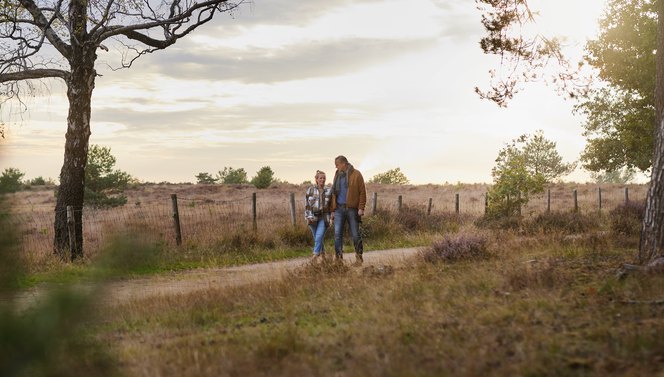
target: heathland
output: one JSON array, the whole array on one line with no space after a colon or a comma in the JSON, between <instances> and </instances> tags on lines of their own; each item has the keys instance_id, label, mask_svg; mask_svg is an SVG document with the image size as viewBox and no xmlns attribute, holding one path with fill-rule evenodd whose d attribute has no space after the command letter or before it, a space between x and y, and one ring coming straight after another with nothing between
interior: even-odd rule
<instances>
[{"instance_id":1,"label":"heathland","mask_svg":"<svg viewBox=\"0 0 664 377\"><path fill-rule=\"evenodd\" d=\"M23 228L15 222L13 236L4 240L8 250L16 251L14 297L35 288L20 288L41 283L41 289L69 287L66 281L83 281L75 287L18 314L3 314L28 341L12 345L30 351L47 336L49 347L16 367L29 375L79 374L160 376L311 375L399 375L502 376L655 375L664 371L664 322L662 276L646 274L620 274L622 265L633 260L638 244L644 186L629 185L629 200L625 201L624 185L603 186L567 183L551 185L551 211L546 211L546 197L534 199L521 216L490 221L483 219L485 185L475 184L408 186L368 185L369 198L376 191L378 203L375 213L369 213L362 228L368 250L405 246L421 246L414 257L358 267L345 263L306 263L284 271L281 277L235 285L208 285L194 291L112 302L99 297L110 280L116 285L148 272L152 279L166 279L158 272L280 259L310 254L311 236L303 223L299 204L295 226L291 223L289 192L301 203L306 186L279 184L261 191L247 186L139 185L127 191L129 205L115 210L90 210L90 238L100 231L97 243L91 242L85 259L71 264L24 245L24 240L37 234L48 237L49 229ZM13 218L24 219L43 205L51 205L52 188L11 194L9 200ZM178 248L169 230L173 225L170 194L177 194L183 228L183 243ZM38 331L25 324L41 315L54 319ZM257 192L257 230L252 227L251 194ZM572 191L577 189L578 211L574 211ZM12 352L0 357L5 365ZM602 204L599 210L598 187L601 191ZM330 230L325 245L331 249Z\"/></svg>"}]
</instances>

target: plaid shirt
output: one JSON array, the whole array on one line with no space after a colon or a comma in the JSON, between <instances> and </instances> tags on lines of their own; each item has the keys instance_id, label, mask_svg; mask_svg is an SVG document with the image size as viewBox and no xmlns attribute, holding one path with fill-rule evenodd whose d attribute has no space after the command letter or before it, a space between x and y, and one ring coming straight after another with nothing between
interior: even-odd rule
<instances>
[{"instance_id":1,"label":"plaid shirt","mask_svg":"<svg viewBox=\"0 0 664 377\"><path fill-rule=\"evenodd\" d=\"M305 199L305 221L310 219L315 222L319 221L320 217L314 216L313 212L316 210L323 210L323 214L326 226L329 226L330 222L330 207L332 196L332 189L329 187L324 187L323 198L324 196L324 205L321 207L320 198L320 191L317 186L312 186L307 191Z\"/></svg>"}]
</instances>

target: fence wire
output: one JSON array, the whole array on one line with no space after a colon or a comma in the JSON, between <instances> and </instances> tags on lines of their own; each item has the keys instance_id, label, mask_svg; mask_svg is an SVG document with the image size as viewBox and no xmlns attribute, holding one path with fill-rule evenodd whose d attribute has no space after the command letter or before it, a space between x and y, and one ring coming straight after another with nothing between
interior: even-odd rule
<instances>
[{"instance_id":1,"label":"fence wire","mask_svg":"<svg viewBox=\"0 0 664 377\"><path fill-rule=\"evenodd\" d=\"M135 233L150 242L174 244L176 238L171 197L160 200L112 208L100 208L86 207L74 210L82 215L84 247L86 254L94 253L104 247L114 236ZM226 234L253 230L254 223L252 197L248 196L242 199L223 201L204 199L177 198L177 203L180 226L183 240L202 243L219 241ZM30 211L5 213L0 215L0 227L14 230L23 251L37 255L49 254L53 252L55 211L50 205L30 206ZM291 205L287 195L283 201L256 201L256 226L259 232L272 233L291 226ZM460 213L481 216L485 209L484 195L465 198L460 194L458 206ZM597 190L577 190L577 199L579 210L586 213L597 211L599 207L599 194ZM551 190L551 211L569 211L574 205L571 190ZM608 211L625 201L623 188L601 190L601 206L603 211ZM453 194L432 199L431 213L455 212L457 207L456 198ZM531 196L529 204L523 208L523 215L534 215L547 210L547 194ZM401 206L416 209L424 213L429 210L427 197L404 195ZM399 200L397 195L378 196L377 210L398 211ZM295 198L295 219L298 224L304 224L304 198ZM629 191L629 200L645 200L646 190ZM372 216L372 195L367 194L366 214Z\"/></svg>"}]
</instances>

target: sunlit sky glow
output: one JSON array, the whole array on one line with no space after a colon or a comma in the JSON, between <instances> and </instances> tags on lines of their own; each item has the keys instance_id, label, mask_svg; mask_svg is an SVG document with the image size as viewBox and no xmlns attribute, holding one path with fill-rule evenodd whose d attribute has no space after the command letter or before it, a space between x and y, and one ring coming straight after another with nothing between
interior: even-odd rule
<instances>
[{"instance_id":1,"label":"sunlit sky glow","mask_svg":"<svg viewBox=\"0 0 664 377\"><path fill-rule=\"evenodd\" d=\"M188 182L201 172L215 173L227 166L244 167L251 176L264 165L270 165L279 178L296 183L311 179L316 169L334 172L333 157L343 153L367 178L399 166L413 183L491 182L490 172L502 143L542 128L546 137L558 143L558 149L565 161L576 160L585 144L581 124L584 118L570 114L575 102L556 95L552 87L528 83L505 110L478 98L473 87L488 88L488 70L497 67L495 57L483 55L477 43L484 34L474 0L343 0L332 2L317 0L256 0L231 18L224 14L187 39L183 39L169 49L143 57L129 70L112 71L105 65L118 66L120 54L113 47L109 53L99 51L98 77L93 98L91 143L111 147L119 168L144 181ZM57 177L62 166L67 105L62 87L54 80L50 95L34 98L22 122L11 127L1 150L0 169L17 166L27 177ZM535 0L532 5L542 11L537 26L547 33L564 34L581 43L595 31L595 21L602 9L602 0ZM589 174L578 169L567 180L586 181Z\"/></svg>"}]
</instances>

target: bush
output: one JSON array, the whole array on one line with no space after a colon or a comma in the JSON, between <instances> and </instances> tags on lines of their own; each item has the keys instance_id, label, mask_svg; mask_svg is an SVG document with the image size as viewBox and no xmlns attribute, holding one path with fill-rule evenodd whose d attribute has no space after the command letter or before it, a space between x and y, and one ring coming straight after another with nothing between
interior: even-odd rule
<instances>
[{"instance_id":1,"label":"bush","mask_svg":"<svg viewBox=\"0 0 664 377\"><path fill-rule=\"evenodd\" d=\"M599 218L594 215L570 212L557 212L540 213L533 218L527 219L517 216L513 216L494 218L482 218L476 221L475 225L478 227L493 230L506 230L528 235L554 232L568 234L582 233L597 229L600 225Z\"/></svg>"},{"instance_id":2,"label":"bush","mask_svg":"<svg viewBox=\"0 0 664 377\"><path fill-rule=\"evenodd\" d=\"M125 205L127 201L127 196L108 197L108 195L123 193L132 177L128 173L118 170L112 170L116 162L116 157L111 155L111 148L97 145L93 145L88 149L87 162L85 173L85 192L84 201L86 205L103 206L110 206L112 207Z\"/></svg>"},{"instance_id":3,"label":"bush","mask_svg":"<svg viewBox=\"0 0 664 377\"><path fill-rule=\"evenodd\" d=\"M197 178L197 183L200 184L214 184L217 180L208 173L206 172L202 172L195 176L196 180Z\"/></svg>"},{"instance_id":4,"label":"bush","mask_svg":"<svg viewBox=\"0 0 664 377\"><path fill-rule=\"evenodd\" d=\"M571 212L555 212L543 213L539 214L531 221L525 222L527 232L531 234L540 233L561 232L566 234L583 233L596 229L600 226L598 216Z\"/></svg>"},{"instance_id":5,"label":"bush","mask_svg":"<svg viewBox=\"0 0 664 377\"><path fill-rule=\"evenodd\" d=\"M16 168L7 168L0 177L0 193L10 193L20 191L21 187L21 180L25 173L20 172L20 170Z\"/></svg>"},{"instance_id":6,"label":"bush","mask_svg":"<svg viewBox=\"0 0 664 377\"><path fill-rule=\"evenodd\" d=\"M610 230L617 234L623 234L629 236L636 236L640 235L645 209L645 201L629 201L619 205L609 212Z\"/></svg>"},{"instance_id":7,"label":"bush","mask_svg":"<svg viewBox=\"0 0 664 377\"><path fill-rule=\"evenodd\" d=\"M311 230L308 226L304 227L303 226L299 226L294 229L290 226L286 226L281 228L277 230L277 236L281 241L283 245L290 247L301 247L312 246L314 245L314 241Z\"/></svg>"},{"instance_id":8,"label":"bush","mask_svg":"<svg viewBox=\"0 0 664 377\"><path fill-rule=\"evenodd\" d=\"M225 184L241 184L248 183L247 176L248 178L246 171L242 168L235 169L231 167L225 167L223 171L218 171L216 181Z\"/></svg>"},{"instance_id":9,"label":"bush","mask_svg":"<svg viewBox=\"0 0 664 377\"><path fill-rule=\"evenodd\" d=\"M399 167L389 170L386 172L375 175L372 179L367 182L372 183L376 183L391 184L402 185L409 184L409 181L405 175L401 172Z\"/></svg>"},{"instance_id":10,"label":"bush","mask_svg":"<svg viewBox=\"0 0 664 377\"><path fill-rule=\"evenodd\" d=\"M434 242L430 247L423 251L422 255L425 261L435 263L440 261L453 262L464 260L477 260L486 259L490 257L488 249L488 241L487 237L481 234L473 233L474 234L461 233L457 235L447 234L439 241Z\"/></svg>"},{"instance_id":11,"label":"bush","mask_svg":"<svg viewBox=\"0 0 664 377\"><path fill-rule=\"evenodd\" d=\"M40 186L46 185L46 180L41 176L34 178L27 182L31 185L38 186Z\"/></svg>"},{"instance_id":12,"label":"bush","mask_svg":"<svg viewBox=\"0 0 664 377\"><path fill-rule=\"evenodd\" d=\"M256 176L252 178L251 182L255 187L259 189L263 189L269 187L274 180L274 173L269 166L263 166L256 174Z\"/></svg>"},{"instance_id":13,"label":"bush","mask_svg":"<svg viewBox=\"0 0 664 377\"><path fill-rule=\"evenodd\" d=\"M504 216L502 217L482 217L475 221L475 226L486 229L495 230L503 230L518 231L522 230L524 221L521 216Z\"/></svg>"},{"instance_id":14,"label":"bush","mask_svg":"<svg viewBox=\"0 0 664 377\"><path fill-rule=\"evenodd\" d=\"M395 218L396 222L402 226L404 230L412 232L418 230L424 230L426 227L426 214L424 211L414 207L407 206L403 206L400 212L396 213Z\"/></svg>"}]
</instances>

